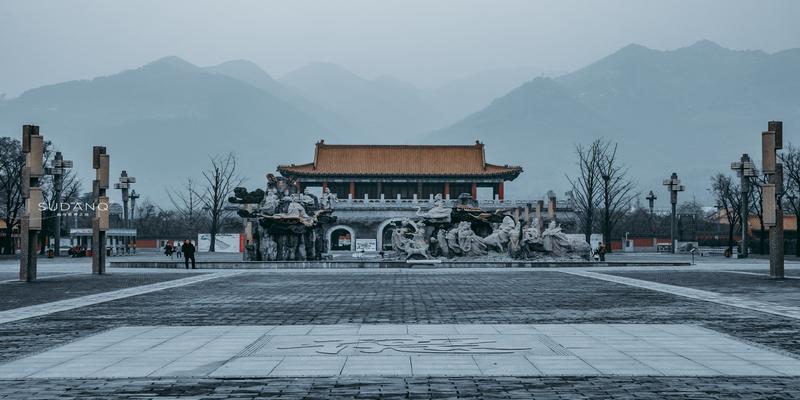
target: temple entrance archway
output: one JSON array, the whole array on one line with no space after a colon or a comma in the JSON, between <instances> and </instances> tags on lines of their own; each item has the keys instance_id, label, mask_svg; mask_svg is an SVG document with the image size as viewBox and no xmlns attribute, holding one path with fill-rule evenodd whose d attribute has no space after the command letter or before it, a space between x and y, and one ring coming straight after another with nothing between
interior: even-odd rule
<instances>
[{"instance_id":1,"label":"temple entrance archway","mask_svg":"<svg viewBox=\"0 0 800 400\"><path fill-rule=\"evenodd\" d=\"M355 232L351 227L344 225L337 225L328 229L326 236L328 244L328 251L355 251L355 239L356 237Z\"/></svg>"},{"instance_id":2,"label":"temple entrance archway","mask_svg":"<svg viewBox=\"0 0 800 400\"><path fill-rule=\"evenodd\" d=\"M377 251L391 251L392 249L391 239L392 233L394 229L394 223L402 220L402 218L392 218L384 221L380 224L378 228L376 233L377 243Z\"/></svg>"}]
</instances>

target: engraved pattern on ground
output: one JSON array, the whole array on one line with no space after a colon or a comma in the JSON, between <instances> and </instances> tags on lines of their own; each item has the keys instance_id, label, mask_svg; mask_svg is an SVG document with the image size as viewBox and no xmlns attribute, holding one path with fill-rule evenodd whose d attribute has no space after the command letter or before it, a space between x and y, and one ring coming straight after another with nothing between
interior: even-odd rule
<instances>
[{"instance_id":1,"label":"engraved pattern on ground","mask_svg":"<svg viewBox=\"0 0 800 400\"><path fill-rule=\"evenodd\" d=\"M364 323L369 324L402 323L436 324L451 323L471 324L592 323L639 323L696 324L775 348L800 354L800 321L681 297L639 288L551 271L424 271L402 270L370 271L315 271L249 273L132 297L12 323L0 325L0 361L5 361L61 344L109 328L140 325L271 325ZM35 296L36 292L31 291L23 295Z\"/></svg>"}]
</instances>

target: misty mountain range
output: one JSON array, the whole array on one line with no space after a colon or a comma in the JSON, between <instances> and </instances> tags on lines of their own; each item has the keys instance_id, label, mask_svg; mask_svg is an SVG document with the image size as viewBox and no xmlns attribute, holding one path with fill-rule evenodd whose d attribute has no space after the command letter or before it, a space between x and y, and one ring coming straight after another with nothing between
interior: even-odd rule
<instances>
[{"instance_id":1,"label":"misty mountain range","mask_svg":"<svg viewBox=\"0 0 800 400\"><path fill-rule=\"evenodd\" d=\"M733 51L704 40L684 48L663 52L632 44L580 70L554 78L546 78L534 68L487 71L427 91L388 76L368 80L334 64L312 63L276 80L252 62L237 60L204 69L172 56L115 75L40 87L0 103L0 135L18 137L23 123L36 123L86 178L91 177L89 145L107 144L114 172L124 168L138 178L137 191L158 201L164 201L163 186L180 184L187 176L197 176L211 153L237 152L249 186L263 186L263 176L280 163L305 163L313 158L313 142L323 138L332 143L486 143L489 162L523 165L525 173L507 189L511 197L541 196L550 188L560 195L568 189L564 174L574 170L574 146L602 136L620 143L620 155L643 191L664 192L659 183L673 171L680 173L691 194L705 200L710 174L723 170L744 151L758 158L760 134L770 119L783 119L788 142L800 119L800 48L769 54L759 51Z\"/></svg>"}]
</instances>

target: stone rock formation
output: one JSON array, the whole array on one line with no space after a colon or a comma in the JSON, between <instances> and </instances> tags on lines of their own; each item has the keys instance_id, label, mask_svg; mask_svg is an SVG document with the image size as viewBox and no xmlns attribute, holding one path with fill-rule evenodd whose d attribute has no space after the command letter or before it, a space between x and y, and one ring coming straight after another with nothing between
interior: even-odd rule
<instances>
[{"instance_id":1,"label":"stone rock formation","mask_svg":"<svg viewBox=\"0 0 800 400\"><path fill-rule=\"evenodd\" d=\"M509 215L500 212L490 213L484 212L468 199L460 198L458 203L453 207L446 207L440 197L437 197L433 207L426 212L416 211L420 221L416 222L406 219L393 230L392 239L393 250L399 254L401 258L425 258L436 257L452 259L463 258L515 259L584 260L591 260L591 246L583 240L575 240L566 235L555 222L551 222L547 229L540 233L534 221L525 227Z\"/></svg>"},{"instance_id":2,"label":"stone rock formation","mask_svg":"<svg viewBox=\"0 0 800 400\"><path fill-rule=\"evenodd\" d=\"M246 245L248 261L281 261L320 260L325 249L323 224L329 224L335 222L329 199L324 199L328 204L322 204L317 197L307 191L303 193L297 193L297 186L285 178L269 174L266 192L260 189L250 192L243 188L236 188L233 195L228 202L244 206L237 213L248 221L250 236Z\"/></svg>"}]
</instances>

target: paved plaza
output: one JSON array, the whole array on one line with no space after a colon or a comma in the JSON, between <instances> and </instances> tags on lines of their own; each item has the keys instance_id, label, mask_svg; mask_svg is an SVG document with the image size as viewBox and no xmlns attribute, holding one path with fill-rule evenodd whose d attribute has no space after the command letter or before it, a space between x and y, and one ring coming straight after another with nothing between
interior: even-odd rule
<instances>
[{"instance_id":1,"label":"paved plaza","mask_svg":"<svg viewBox=\"0 0 800 400\"><path fill-rule=\"evenodd\" d=\"M324 270L235 270L213 271L110 269L109 276L91 276L88 263L78 260L41 260L42 281L30 284L7 281L0 284L0 398L67 398L71 397L126 398L174 397L213 398L556 398L800 398L800 279L769 280L765 260L727 260L716 258L685 267ZM16 267L13 261L0 261L0 274L11 275ZM787 262L787 276L800 278L800 265Z\"/></svg>"}]
</instances>

